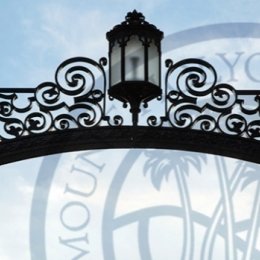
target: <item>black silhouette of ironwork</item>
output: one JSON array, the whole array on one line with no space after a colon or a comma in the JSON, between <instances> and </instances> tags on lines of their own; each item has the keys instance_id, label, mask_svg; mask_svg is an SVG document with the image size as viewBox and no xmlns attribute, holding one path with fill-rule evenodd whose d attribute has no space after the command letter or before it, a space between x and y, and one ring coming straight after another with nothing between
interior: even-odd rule
<instances>
[{"instance_id":1,"label":"black silhouette of ironwork","mask_svg":"<svg viewBox=\"0 0 260 260\"><path fill-rule=\"evenodd\" d=\"M43 155L76 150L106 148L150 148L181 149L219 154L238 158L259 163L260 142L260 91L248 90L236 90L230 85L217 83L217 74L214 68L208 62L198 59L186 59L175 63L171 60L166 60L167 72L165 78L165 89L161 89L159 77L157 85L148 80L149 68L144 68L144 79L133 81L124 79L126 71L121 64L121 82L114 84L111 80L111 56L112 49L118 39L128 39L120 43L121 53L124 54L124 48L132 35L137 34L144 42L144 66L148 66L148 49L151 43L148 39L153 40L158 51L159 69L158 74L160 78L160 42L163 34L155 27L145 22L142 14L135 11L126 15L126 20L107 34L110 43L109 78L109 87L107 91L107 79L105 69L107 58L102 58L97 62L88 58L78 57L67 60L60 65L55 74L55 82L44 82L34 89L30 88L0 88L0 164ZM122 114L112 116L108 114L106 105L109 98L121 100L125 109L130 103L130 112L133 116L131 121L126 121ZM153 98L162 99L161 105L165 106L163 115L151 115L147 117L145 123L139 124L138 118L141 108L146 109ZM96 85L97 72L100 80ZM129 27L130 32L125 29Z\"/></svg>"}]
</instances>

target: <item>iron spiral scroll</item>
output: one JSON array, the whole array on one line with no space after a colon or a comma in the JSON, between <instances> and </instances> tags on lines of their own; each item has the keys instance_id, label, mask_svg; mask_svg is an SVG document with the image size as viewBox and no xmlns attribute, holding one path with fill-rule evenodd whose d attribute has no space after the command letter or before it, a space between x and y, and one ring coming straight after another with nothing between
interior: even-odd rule
<instances>
[{"instance_id":1,"label":"iron spiral scroll","mask_svg":"<svg viewBox=\"0 0 260 260\"><path fill-rule=\"evenodd\" d=\"M260 151L260 107L259 103L260 91L250 90L237 90L230 85L217 82L217 74L212 65L205 61L198 59L186 59L175 63L171 60L166 60L165 88L162 95L160 105L165 106L163 115L149 115L145 122L136 126L126 120L124 112L109 116L107 104L109 100L107 93L107 81L105 67L107 62L106 58L102 58L97 62L89 58L78 57L65 60L57 69L55 75L55 82L45 82L34 88L0 88L0 164L38 156L62 152L86 149L115 148L154 148L179 149L213 153L247 160L260 163L260 159L257 155ZM144 110L149 104L144 103Z\"/></svg>"}]
</instances>

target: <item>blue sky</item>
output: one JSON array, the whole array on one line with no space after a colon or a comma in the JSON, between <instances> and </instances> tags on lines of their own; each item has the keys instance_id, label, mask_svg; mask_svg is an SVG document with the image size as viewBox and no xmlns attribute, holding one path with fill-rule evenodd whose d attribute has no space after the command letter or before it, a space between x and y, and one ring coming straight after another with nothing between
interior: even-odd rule
<instances>
[{"instance_id":1,"label":"blue sky","mask_svg":"<svg viewBox=\"0 0 260 260\"><path fill-rule=\"evenodd\" d=\"M227 22L259 22L259 3L256 1L175 1L165 0L143 1L126 1L120 0L104 1L82 0L44 1L40 0L34 1L26 1L2 0L0 6L0 32L0 52L1 56L0 63L0 86L34 86L47 79L52 79L54 70L61 61L72 56L87 56L94 58L107 55L107 42L104 34L115 25L123 20L126 13L136 8L144 13L148 21L157 25L166 35L186 29L203 25Z\"/></svg>"},{"instance_id":2,"label":"blue sky","mask_svg":"<svg viewBox=\"0 0 260 260\"><path fill-rule=\"evenodd\" d=\"M75 56L86 56L94 59L98 59L103 56L107 56L107 41L104 34L115 25L123 21L127 12L136 9L144 14L147 20L155 25L164 32L166 36L180 31L210 24L248 22L260 23L259 11L260 7L260 2L256 0L245 0L241 1L229 0L200 0L196 1L186 0L179 1L171 0L133 0L129 1L121 0L102 1L86 0L0 0L0 87L35 87L43 81L52 81L57 67L63 60ZM8 223L1 231L9 239L0 238L0 259L6 260L15 259L20 252L25 252L26 257L23 259L27 259L30 253L23 250L28 247L28 229L22 224L28 222L33 189L42 158L0 166L1 186L0 212L5 208L5 214L0 214L0 223ZM207 53L214 52L216 43L212 42L186 49L191 56L202 55L203 48ZM243 42L233 42L238 51L246 51L251 45L256 52L259 44L250 42L249 46L244 39ZM7 226L18 221L23 225L17 224L17 229L10 232ZM229 42L220 41L219 45L228 50L232 48ZM26 235L26 242L20 243L17 239L17 234ZM183 55L184 51L180 48L175 54L179 58ZM247 84L248 79L241 76L241 80ZM19 219L15 213L19 210ZM233 53L230 59L235 59ZM17 251L12 249L17 247Z\"/></svg>"}]
</instances>

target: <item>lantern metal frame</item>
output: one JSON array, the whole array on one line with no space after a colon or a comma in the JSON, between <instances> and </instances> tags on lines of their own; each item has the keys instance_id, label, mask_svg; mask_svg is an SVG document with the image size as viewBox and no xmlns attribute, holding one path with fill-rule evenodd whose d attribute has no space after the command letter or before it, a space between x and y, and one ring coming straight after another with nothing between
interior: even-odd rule
<instances>
[{"instance_id":1,"label":"lantern metal frame","mask_svg":"<svg viewBox=\"0 0 260 260\"><path fill-rule=\"evenodd\" d=\"M252 90L237 90L230 85L217 82L217 74L213 66L207 62L199 59L186 59L175 63L171 60L166 60L167 71L165 77L165 87L159 95L151 93L144 98L135 88L136 101L132 101L119 91L107 90L107 79L105 69L107 58L102 58L97 62L91 59L82 57L76 57L64 61L57 69L54 82L43 82L35 88L0 88L0 164L46 155L57 153L89 149L138 148L156 148L186 150L223 155L253 162L260 163L260 91ZM137 102L138 111L130 110L130 114L134 115L130 123L125 123L124 113L111 116L108 112L107 104L110 95L125 103ZM164 106L164 113L160 115L148 115L145 123L139 124L137 118L140 103L144 103L144 109L148 106L148 102L155 97L161 98L160 106ZM96 71L98 71L100 81L96 82Z\"/></svg>"},{"instance_id":2,"label":"lantern metal frame","mask_svg":"<svg viewBox=\"0 0 260 260\"><path fill-rule=\"evenodd\" d=\"M106 35L109 42L109 88L108 93L111 98L114 98L119 100L125 104L130 103L130 111L132 114L132 120L134 125L137 125L138 121L138 115L141 111L140 106L142 102L146 103L155 98L160 98L162 93L161 88L161 41L163 38L163 32L158 29L153 25L145 21L143 14L134 10L133 12L129 12L125 17L125 21L118 25L117 25L110 31ZM126 54L127 46L133 36L136 36L143 46L144 65L143 78L142 80L127 80L126 77L127 72L126 69ZM151 42L157 47L158 57L158 86L149 81L149 50ZM120 82L114 85L112 83L112 72L113 68L111 63L112 59L113 49L116 43L120 45L120 70L121 68Z\"/></svg>"}]
</instances>

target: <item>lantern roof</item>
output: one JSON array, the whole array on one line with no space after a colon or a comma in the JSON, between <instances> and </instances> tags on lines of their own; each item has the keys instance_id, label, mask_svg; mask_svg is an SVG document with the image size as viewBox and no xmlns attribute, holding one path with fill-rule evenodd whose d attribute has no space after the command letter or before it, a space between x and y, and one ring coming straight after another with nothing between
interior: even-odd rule
<instances>
[{"instance_id":1,"label":"lantern roof","mask_svg":"<svg viewBox=\"0 0 260 260\"><path fill-rule=\"evenodd\" d=\"M128 37L132 35L136 35L148 37L153 39L157 41L161 41L163 37L163 32L159 30L156 26L146 21L144 16L141 12L137 12L135 9L133 12L128 12L126 16L125 17L125 22L124 20L121 24L114 26L114 27L111 31L107 32L106 36L109 41L114 41L117 39L123 38L124 37Z\"/></svg>"}]
</instances>

